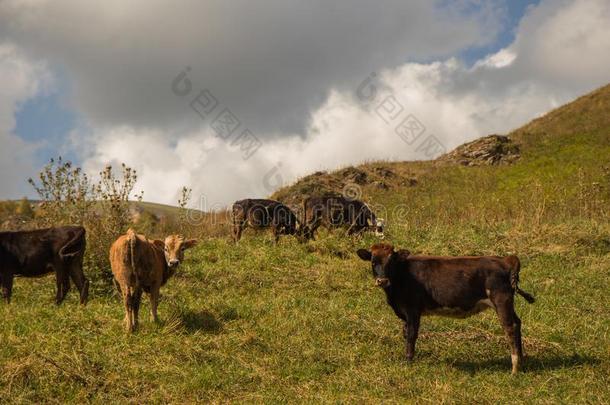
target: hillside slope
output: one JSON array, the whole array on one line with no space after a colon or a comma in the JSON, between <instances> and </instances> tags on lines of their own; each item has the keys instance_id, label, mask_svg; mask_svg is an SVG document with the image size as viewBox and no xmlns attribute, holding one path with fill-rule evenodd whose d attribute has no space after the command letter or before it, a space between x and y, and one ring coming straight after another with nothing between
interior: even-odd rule
<instances>
[{"instance_id":1,"label":"hillside slope","mask_svg":"<svg viewBox=\"0 0 610 405\"><path fill-rule=\"evenodd\" d=\"M270 197L298 206L302 197L324 193L341 193L344 189L361 191L362 198L374 204L390 202L423 207L436 211L445 209L455 213L452 207L465 208L465 203L480 216L498 208L506 213L523 203L545 202L545 214L551 215L560 212L577 210L584 205L594 204L599 207L609 202L610 164L610 84L551 112L509 133L507 137L488 136L464 145L434 161L414 162L374 162L330 172L320 172L304 177L293 184L277 191Z\"/></svg>"}]
</instances>

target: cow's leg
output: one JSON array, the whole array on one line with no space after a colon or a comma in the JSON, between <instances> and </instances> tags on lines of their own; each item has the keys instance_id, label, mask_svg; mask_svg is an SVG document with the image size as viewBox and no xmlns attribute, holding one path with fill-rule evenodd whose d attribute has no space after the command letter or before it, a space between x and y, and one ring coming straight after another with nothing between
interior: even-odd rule
<instances>
[{"instance_id":1,"label":"cow's leg","mask_svg":"<svg viewBox=\"0 0 610 405\"><path fill-rule=\"evenodd\" d=\"M117 279L113 277L113 283L120 297L121 295L122 297L122 292L120 284Z\"/></svg>"},{"instance_id":2,"label":"cow's leg","mask_svg":"<svg viewBox=\"0 0 610 405\"><path fill-rule=\"evenodd\" d=\"M407 360L412 361L414 357L415 353L415 349L416 341L418 336L418 332L420 324L420 314L414 313L407 316L403 326L403 334L405 339L406 347L406 356Z\"/></svg>"},{"instance_id":3,"label":"cow's leg","mask_svg":"<svg viewBox=\"0 0 610 405\"><path fill-rule=\"evenodd\" d=\"M235 223L233 229L233 239L236 244L240 239L244 226L245 225L241 222L238 222L240 223Z\"/></svg>"},{"instance_id":4,"label":"cow's leg","mask_svg":"<svg viewBox=\"0 0 610 405\"><path fill-rule=\"evenodd\" d=\"M0 274L0 284L2 287L2 295L6 303L10 305L10 301L12 292L13 280L13 276L12 272L2 271Z\"/></svg>"},{"instance_id":5,"label":"cow's leg","mask_svg":"<svg viewBox=\"0 0 610 405\"><path fill-rule=\"evenodd\" d=\"M277 225L275 225L271 228L273 228L274 242L277 245L279 241L280 236L282 233L280 227Z\"/></svg>"},{"instance_id":6,"label":"cow's leg","mask_svg":"<svg viewBox=\"0 0 610 405\"><path fill-rule=\"evenodd\" d=\"M138 329L139 310L141 302L142 290L140 287L136 287L133 293L132 300L133 304L132 311L132 327L134 331Z\"/></svg>"},{"instance_id":7,"label":"cow's leg","mask_svg":"<svg viewBox=\"0 0 610 405\"><path fill-rule=\"evenodd\" d=\"M356 233L357 233L358 226L356 222L352 222L348 228L347 234L351 236L352 235Z\"/></svg>"},{"instance_id":8,"label":"cow's leg","mask_svg":"<svg viewBox=\"0 0 610 405\"><path fill-rule=\"evenodd\" d=\"M157 310L159 298L159 291L160 287L158 286L153 286L150 293L151 317L154 322L157 323L159 322L158 313L157 315Z\"/></svg>"},{"instance_id":9,"label":"cow's leg","mask_svg":"<svg viewBox=\"0 0 610 405\"><path fill-rule=\"evenodd\" d=\"M513 311L513 319L515 331L515 337L514 339L518 358L520 363L523 361L523 350L522 346L521 325L521 321L520 319L514 311L514 308Z\"/></svg>"},{"instance_id":10,"label":"cow's leg","mask_svg":"<svg viewBox=\"0 0 610 405\"><path fill-rule=\"evenodd\" d=\"M316 219L308 224L309 234L310 235L312 240L315 240L315 234L316 230L320 227L322 221L320 219Z\"/></svg>"},{"instance_id":11,"label":"cow's leg","mask_svg":"<svg viewBox=\"0 0 610 405\"><path fill-rule=\"evenodd\" d=\"M124 305L125 311L124 325L127 332L132 332L132 316L131 312L132 290L129 286L123 286L122 288Z\"/></svg>"},{"instance_id":12,"label":"cow's leg","mask_svg":"<svg viewBox=\"0 0 610 405\"><path fill-rule=\"evenodd\" d=\"M83 306L87 303L89 286L89 282L84 275L82 268L82 261L80 265L76 265L71 267L70 272L70 277L72 281L77 287L79 291L80 295L80 302Z\"/></svg>"},{"instance_id":13,"label":"cow's leg","mask_svg":"<svg viewBox=\"0 0 610 405\"><path fill-rule=\"evenodd\" d=\"M60 269L56 271L56 305L60 305L65 298L68 292L70 287L69 278L67 273L64 268L60 268Z\"/></svg>"},{"instance_id":14,"label":"cow's leg","mask_svg":"<svg viewBox=\"0 0 610 405\"><path fill-rule=\"evenodd\" d=\"M516 374L518 372L523 355L522 353L521 330L521 321L516 315L514 308L513 295L509 293L501 293L493 297L492 300L496 308L497 313L509 343L511 351L512 374Z\"/></svg>"}]
</instances>

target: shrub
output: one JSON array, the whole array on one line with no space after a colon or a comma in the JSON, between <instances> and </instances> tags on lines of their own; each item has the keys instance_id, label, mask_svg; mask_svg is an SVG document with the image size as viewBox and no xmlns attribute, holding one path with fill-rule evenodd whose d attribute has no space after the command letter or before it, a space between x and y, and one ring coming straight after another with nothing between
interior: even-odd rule
<instances>
[{"instance_id":1,"label":"shrub","mask_svg":"<svg viewBox=\"0 0 610 405\"><path fill-rule=\"evenodd\" d=\"M81 168L73 166L71 162L64 162L61 157L55 161L53 158L40 173L38 182L30 178L29 183L33 186L41 201L40 210L35 219L36 226L43 227L65 225L83 225L87 231L87 248L85 256L85 264L93 281L102 281L109 285L112 278L108 258L108 253L111 243L132 224L132 220L129 205L129 199L137 180L137 172L124 164L121 165L121 174L118 178L110 165L100 172L98 181L93 183ZM133 196L141 201L142 193Z\"/></svg>"}]
</instances>

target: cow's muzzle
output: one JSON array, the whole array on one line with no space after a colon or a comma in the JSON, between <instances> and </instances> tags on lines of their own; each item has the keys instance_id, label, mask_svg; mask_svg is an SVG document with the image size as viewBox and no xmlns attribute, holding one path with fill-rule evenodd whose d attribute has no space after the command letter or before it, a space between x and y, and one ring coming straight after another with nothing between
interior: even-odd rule
<instances>
[{"instance_id":1,"label":"cow's muzzle","mask_svg":"<svg viewBox=\"0 0 610 405\"><path fill-rule=\"evenodd\" d=\"M376 278L375 281L376 286L378 286L384 288L389 287L390 285L390 281L389 279L384 277L385 278Z\"/></svg>"},{"instance_id":2,"label":"cow's muzzle","mask_svg":"<svg viewBox=\"0 0 610 405\"><path fill-rule=\"evenodd\" d=\"M179 260L174 259L169 261L167 263L170 268L174 268L178 266L180 262L179 261Z\"/></svg>"}]
</instances>

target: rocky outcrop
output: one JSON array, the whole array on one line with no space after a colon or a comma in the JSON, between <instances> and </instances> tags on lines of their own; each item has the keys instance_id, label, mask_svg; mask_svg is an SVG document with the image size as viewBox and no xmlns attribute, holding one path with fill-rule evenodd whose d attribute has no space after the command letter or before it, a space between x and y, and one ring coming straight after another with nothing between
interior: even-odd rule
<instances>
[{"instance_id":1,"label":"rocky outcrop","mask_svg":"<svg viewBox=\"0 0 610 405\"><path fill-rule=\"evenodd\" d=\"M509 137L500 135L490 135L462 145L450 152L438 158L439 161L454 162L466 166L496 165L505 164L510 164L520 157L518 145L513 142Z\"/></svg>"}]
</instances>

